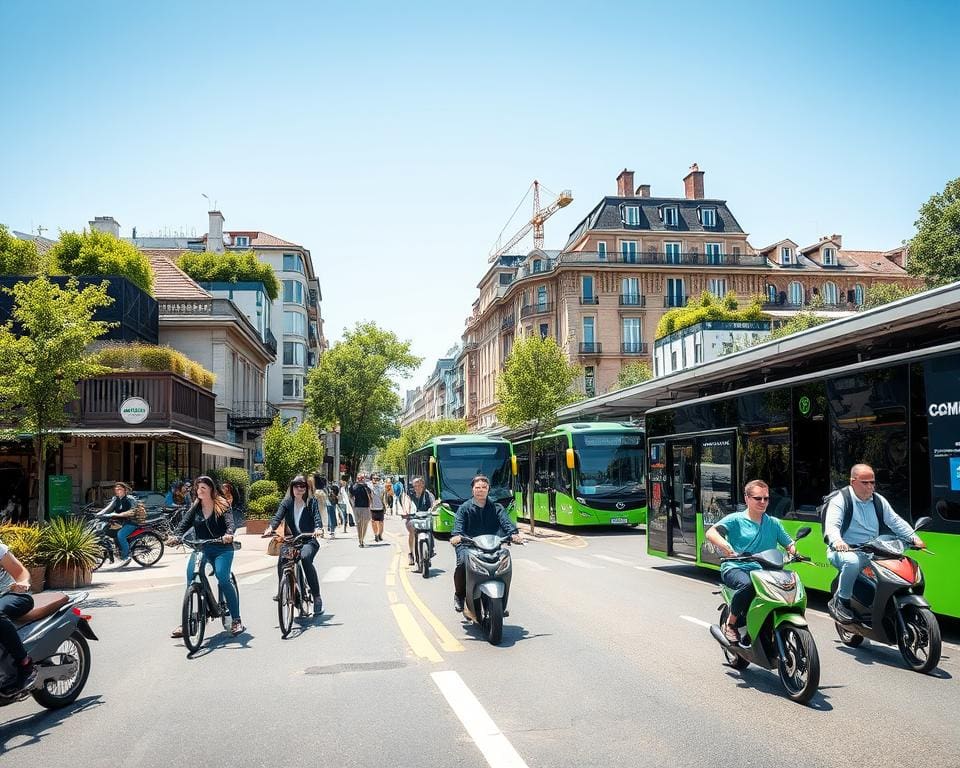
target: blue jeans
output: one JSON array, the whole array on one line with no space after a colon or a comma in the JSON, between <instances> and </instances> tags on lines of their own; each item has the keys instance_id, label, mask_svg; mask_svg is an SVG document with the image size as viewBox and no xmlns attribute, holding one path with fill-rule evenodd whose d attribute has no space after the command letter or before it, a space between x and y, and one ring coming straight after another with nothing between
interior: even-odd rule
<instances>
[{"instance_id":1,"label":"blue jeans","mask_svg":"<svg viewBox=\"0 0 960 768\"><path fill-rule=\"evenodd\" d=\"M203 549L201 567L205 567L205 563L211 563L221 590L226 599L232 620L240 620L239 596L234 588L230 577L234 551L232 545L205 545ZM187 568L187 584L191 583L195 564L198 553L194 551L188 561Z\"/></svg>"},{"instance_id":2,"label":"blue jeans","mask_svg":"<svg viewBox=\"0 0 960 768\"><path fill-rule=\"evenodd\" d=\"M734 590L730 606L730 613L737 618L737 627L745 626L748 609L756 593L749 570L741 568L730 568L722 574L721 579L726 586Z\"/></svg>"},{"instance_id":3,"label":"blue jeans","mask_svg":"<svg viewBox=\"0 0 960 768\"><path fill-rule=\"evenodd\" d=\"M831 549L828 552L828 559L831 564L840 571L837 596L848 601L852 595L854 584L859 573L871 561L867 553L850 551L844 552L838 552Z\"/></svg>"},{"instance_id":4,"label":"blue jeans","mask_svg":"<svg viewBox=\"0 0 960 768\"><path fill-rule=\"evenodd\" d=\"M126 559L129 555L130 548L127 539L131 533L132 533L137 529L137 525L130 523L124 523L121 528L117 531L117 540L121 559Z\"/></svg>"},{"instance_id":5,"label":"blue jeans","mask_svg":"<svg viewBox=\"0 0 960 768\"><path fill-rule=\"evenodd\" d=\"M336 505L329 503L326 506L328 525L328 531L332 534L334 533L337 527L337 518Z\"/></svg>"}]
</instances>

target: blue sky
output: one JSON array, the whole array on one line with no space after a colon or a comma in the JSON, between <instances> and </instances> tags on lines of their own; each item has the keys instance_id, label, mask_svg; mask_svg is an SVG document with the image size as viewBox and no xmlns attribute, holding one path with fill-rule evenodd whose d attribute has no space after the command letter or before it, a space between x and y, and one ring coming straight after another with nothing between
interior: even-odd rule
<instances>
[{"instance_id":1,"label":"blue sky","mask_svg":"<svg viewBox=\"0 0 960 768\"><path fill-rule=\"evenodd\" d=\"M487 3L465 10L452 3L151 2L36 2L0 1L0 221L15 229L80 229L95 215L113 215L125 234L206 229L206 193L218 201L229 229L261 229L310 247L321 278L328 335L334 340L357 320L371 319L411 340L426 363L408 385L416 384L460 334L494 241L534 177L554 191L572 188L575 202L546 222L546 247L560 248L572 228L606 194L615 193L615 176L626 166L657 195L682 195L682 178L693 161L705 171L706 195L725 199L756 247L787 237L806 245L824 233L841 233L849 249L886 249L911 236L919 205L960 173L957 137L959 50L952 39L960 21L960 3L615 3Z\"/></svg>"}]
</instances>

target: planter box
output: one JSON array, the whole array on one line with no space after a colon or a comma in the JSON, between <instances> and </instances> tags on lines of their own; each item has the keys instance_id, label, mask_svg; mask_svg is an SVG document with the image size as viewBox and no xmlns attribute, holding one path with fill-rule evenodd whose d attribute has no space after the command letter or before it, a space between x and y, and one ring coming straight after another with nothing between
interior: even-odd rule
<instances>
[{"instance_id":1,"label":"planter box","mask_svg":"<svg viewBox=\"0 0 960 768\"><path fill-rule=\"evenodd\" d=\"M32 566L28 568L31 580L31 592L36 594L43 591L45 587L46 573L46 566Z\"/></svg>"},{"instance_id":2,"label":"planter box","mask_svg":"<svg viewBox=\"0 0 960 768\"><path fill-rule=\"evenodd\" d=\"M75 589L79 587L91 585L92 581L92 570L89 568L82 568L75 566L69 566L60 565L47 568L48 587L56 589Z\"/></svg>"},{"instance_id":3,"label":"planter box","mask_svg":"<svg viewBox=\"0 0 960 768\"><path fill-rule=\"evenodd\" d=\"M262 535L266 530L269 524L269 520L251 519L247 519L245 527L247 534L251 534Z\"/></svg>"}]
</instances>

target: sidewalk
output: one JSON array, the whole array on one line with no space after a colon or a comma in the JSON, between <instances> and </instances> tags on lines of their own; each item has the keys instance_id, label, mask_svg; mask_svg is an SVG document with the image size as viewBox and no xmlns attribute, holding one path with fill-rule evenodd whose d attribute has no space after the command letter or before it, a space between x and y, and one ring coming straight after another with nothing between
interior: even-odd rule
<instances>
[{"instance_id":1,"label":"sidewalk","mask_svg":"<svg viewBox=\"0 0 960 768\"><path fill-rule=\"evenodd\" d=\"M122 569L108 562L99 570L93 573L93 584L81 589L90 591L92 597L102 597L186 584L185 572L190 551L184 548L165 547L163 556L154 566L142 567L134 562ZM249 535L241 527L236 538L241 544L241 549L235 552L232 570L236 577L276 567L276 558L265 555L269 540L261 538L259 534Z\"/></svg>"}]
</instances>

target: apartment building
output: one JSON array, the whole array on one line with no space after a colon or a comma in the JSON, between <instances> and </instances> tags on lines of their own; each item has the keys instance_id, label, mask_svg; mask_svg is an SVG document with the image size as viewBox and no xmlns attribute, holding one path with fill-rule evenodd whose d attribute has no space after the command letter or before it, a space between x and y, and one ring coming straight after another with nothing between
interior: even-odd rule
<instances>
[{"instance_id":1,"label":"apartment building","mask_svg":"<svg viewBox=\"0 0 960 768\"><path fill-rule=\"evenodd\" d=\"M695 163L683 179L683 197L653 196L650 184L634 185L634 172L624 169L617 177L616 195L603 197L572 231L562 251L535 250L524 256L504 256L491 266L478 284L479 295L465 324L463 358L457 362L467 395L463 402L464 416L473 429L495 426L495 383L516 337L535 333L555 338L571 359L584 367L581 386L588 396L609 390L623 365L640 359L651 363L651 344L660 316L706 290L720 297L732 291L742 298L761 294L771 316L788 317L804 307L839 316L857 309L869 287L876 282L914 283L905 273L906 249L883 251L844 251L841 235L830 235L804 248L788 238L759 250L754 248L725 200L705 195L704 173Z\"/></svg>"}]
</instances>

